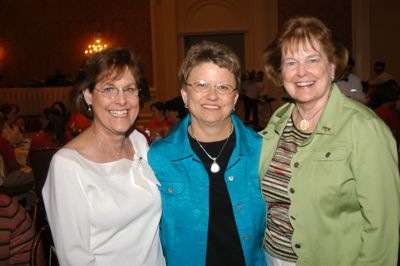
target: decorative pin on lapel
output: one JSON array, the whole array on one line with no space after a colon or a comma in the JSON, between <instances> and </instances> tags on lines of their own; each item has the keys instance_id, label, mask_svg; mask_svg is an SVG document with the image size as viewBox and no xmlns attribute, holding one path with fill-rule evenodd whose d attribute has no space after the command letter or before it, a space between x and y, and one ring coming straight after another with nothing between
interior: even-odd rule
<instances>
[{"instance_id":1,"label":"decorative pin on lapel","mask_svg":"<svg viewBox=\"0 0 400 266\"><path fill-rule=\"evenodd\" d=\"M326 133L330 132L331 128L326 126L324 126L322 127L325 132Z\"/></svg>"}]
</instances>

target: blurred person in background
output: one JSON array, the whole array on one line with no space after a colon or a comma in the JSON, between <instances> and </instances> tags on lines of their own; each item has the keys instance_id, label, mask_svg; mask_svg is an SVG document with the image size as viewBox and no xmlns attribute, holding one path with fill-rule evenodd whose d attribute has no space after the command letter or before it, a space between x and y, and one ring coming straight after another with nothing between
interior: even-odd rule
<instances>
[{"instance_id":1,"label":"blurred person in background","mask_svg":"<svg viewBox=\"0 0 400 266\"><path fill-rule=\"evenodd\" d=\"M50 107L44 109L41 118L41 124L42 130L33 137L31 143L30 150L29 154L33 151L52 148L60 148L67 142L72 139L72 136L67 134L65 121L63 115L55 108Z\"/></svg>"},{"instance_id":2,"label":"blurred person in background","mask_svg":"<svg viewBox=\"0 0 400 266\"><path fill-rule=\"evenodd\" d=\"M3 127L2 134L4 138L8 140L11 144L11 145L15 145L23 141L24 139L23 135L20 130L18 126L15 124L17 120L19 114L20 108L15 104L3 104L0 108L1 113L4 115L5 122Z\"/></svg>"},{"instance_id":3,"label":"blurred person in background","mask_svg":"<svg viewBox=\"0 0 400 266\"><path fill-rule=\"evenodd\" d=\"M23 116L19 115L16 120L15 125L16 126L17 126L19 130L22 134L26 132L26 127L25 120Z\"/></svg>"},{"instance_id":4,"label":"blurred person in background","mask_svg":"<svg viewBox=\"0 0 400 266\"><path fill-rule=\"evenodd\" d=\"M362 103L365 104L366 100L366 97L363 91L363 87L361 81L357 76L352 73L352 71L355 65L354 59L351 57L349 57L346 68L345 69L342 75L337 82L337 85L343 94L344 94L352 99Z\"/></svg>"},{"instance_id":5,"label":"blurred person in background","mask_svg":"<svg viewBox=\"0 0 400 266\"><path fill-rule=\"evenodd\" d=\"M90 126L92 121L86 117L78 111L72 113L67 122L67 129L72 136L77 136Z\"/></svg>"},{"instance_id":6,"label":"blurred person in background","mask_svg":"<svg viewBox=\"0 0 400 266\"><path fill-rule=\"evenodd\" d=\"M57 109L62 115L65 121L68 121L70 117L70 114L67 108L63 102L61 101L56 101L50 106L53 108Z\"/></svg>"},{"instance_id":7,"label":"blurred person in background","mask_svg":"<svg viewBox=\"0 0 400 266\"><path fill-rule=\"evenodd\" d=\"M374 63L373 70L374 68L375 77L369 80L368 81L368 82L370 86L374 86L381 83L391 80L395 80L395 77L391 74L385 71L386 66L386 62L382 61L377 61Z\"/></svg>"},{"instance_id":8,"label":"blurred person in background","mask_svg":"<svg viewBox=\"0 0 400 266\"><path fill-rule=\"evenodd\" d=\"M22 265L31 266L30 262L31 250L35 234L34 224L29 215L19 203L16 197L11 197L5 194L0 193L0 265Z\"/></svg>"},{"instance_id":9,"label":"blurred person in background","mask_svg":"<svg viewBox=\"0 0 400 266\"><path fill-rule=\"evenodd\" d=\"M399 111L395 110L395 103L399 96L399 88L397 83L393 80L388 81L384 82L377 85L376 86L375 92L373 97L375 98L374 103L375 101L377 107L374 110L377 115L384 121L391 130L399 145L400 141L400 115Z\"/></svg>"},{"instance_id":10,"label":"blurred person in background","mask_svg":"<svg viewBox=\"0 0 400 266\"><path fill-rule=\"evenodd\" d=\"M256 72L254 70L245 73L244 80L242 84L243 104L245 114L244 115L245 124L251 124L257 131L259 122L258 115L258 99L259 95L262 91L262 90L257 83L256 76ZM252 121L249 120L252 115ZM261 78L258 75L257 78Z\"/></svg>"},{"instance_id":11,"label":"blurred person in background","mask_svg":"<svg viewBox=\"0 0 400 266\"><path fill-rule=\"evenodd\" d=\"M170 130L173 128L187 115L187 111L184 103L181 96L178 96L165 102L165 115L166 119L170 125Z\"/></svg>"},{"instance_id":12,"label":"blurred person in background","mask_svg":"<svg viewBox=\"0 0 400 266\"><path fill-rule=\"evenodd\" d=\"M33 173L31 168L25 165L20 164L17 160L15 155L14 148L11 144L8 139L6 139L2 136L0 136L0 154L3 159L5 171L5 179L1 184L4 188L8 188L12 189L12 188L31 183L34 181ZM0 130L3 130L5 123L6 125L6 120L4 116L0 114Z\"/></svg>"},{"instance_id":13,"label":"blurred person in background","mask_svg":"<svg viewBox=\"0 0 400 266\"><path fill-rule=\"evenodd\" d=\"M152 117L145 125L145 129L149 131L148 133L151 141L164 137L169 131L170 126L171 128L171 123L165 119L165 106L163 102L159 101L150 105L150 108L152 113Z\"/></svg>"}]
</instances>

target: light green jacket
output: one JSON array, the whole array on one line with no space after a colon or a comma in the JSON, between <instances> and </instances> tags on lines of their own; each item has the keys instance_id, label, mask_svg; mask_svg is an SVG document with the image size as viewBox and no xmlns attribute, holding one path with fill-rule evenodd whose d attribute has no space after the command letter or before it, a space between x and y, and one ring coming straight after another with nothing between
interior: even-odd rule
<instances>
[{"instance_id":1,"label":"light green jacket","mask_svg":"<svg viewBox=\"0 0 400 266\"><path fill-rule=\"evenodd\" d=\"M348 266L352 265L367 266L395 266L397 260L399 240L400 208L400 183L396 145L391 133L384 123L375 115L373 111L341 94L336 85L334 85L327 105L313 134L298 149L291 162L292 177L289 183L288 191L291 202L289 213L290 221L294 229L292 240L292 247L298 257L297 266ZM259 173L262 179L271 161L279 139L295 105L289 102L277 110L273 115L267 127L259 133L264 137Z\"/></svg>"}]
</instances>

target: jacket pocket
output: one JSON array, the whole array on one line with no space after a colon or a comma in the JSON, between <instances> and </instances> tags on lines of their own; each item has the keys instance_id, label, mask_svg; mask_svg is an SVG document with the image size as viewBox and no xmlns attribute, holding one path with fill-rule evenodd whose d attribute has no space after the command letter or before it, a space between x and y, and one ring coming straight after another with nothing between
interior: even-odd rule
<instances>
[{"instance_id":1,"label":"jacket pocket","mask_svg":"<svg viewBox=\"0 0 400 266\"><path fill-rule=\"evenodd\" d=\"M167 182L162 182L162 184L159 188L161 192L163 195L168 196L176 196L180 194L184 191L185 187L185 184L182 182L176 181L178 182L169 181Z\"/></svg>"},{"instance_id":2,"label":"jacket pocket","mask_svg":"<svg viewBox=\"0 0 400 266\"><path fill-rule=\"evenodd\" d=\"M182 227L188 226L191 222L191 216L192 208L190 199L189 194L189 188L187 183L180 181L168 181L166 182L161 182L162 185L159 188L161 193L162 201L162 218L164 225L167 225L170 229L175 226Z\"/></svg>"},{"instance_id":3,"label":"jacket pocket","mask_svg":"<svg viewBox=\"0 0 400 266\"><path fill-rule=\"evenodd\" d=\"M343 204L347 204L354 201L355 182L350 160L351 154L351 148L338 146L340 147L323 147L325 148L313 152L312 159L312 164L310 164L310 168L304 169L302 176L306 177L307 197L313 202L321 204L323 212L331 217L335 217L339 214L338 210L343 208Z\"/></svg>"},{"instance_id":4,"label":"jacket pocket","mask_svg":"<svg viewBox=\"0 0 400 266\"><path fill-rule=\"evenodd\" d=\"M346 147L329 147L329 146L322 149L312 151L311 155L312 161L311 168L304 172L309 174L313 177L318 179L321 183L322 180L329 183L339 185L347 180L353 176L350 169L350 149Z\"/></svg>"},{"instance_id":5,"label":"jacket pocket","mask_svg":"<svg viewBox=\"0 0 400 266\"><path fill-rule=\"evenodd\" d=\"M350 153L349 149L342 147L344 148L338 147L328 147L321 151L315 151L314 154L313 159L317 161L339 161L344 160L348 157Z\"/></svg>"}]
</instances>

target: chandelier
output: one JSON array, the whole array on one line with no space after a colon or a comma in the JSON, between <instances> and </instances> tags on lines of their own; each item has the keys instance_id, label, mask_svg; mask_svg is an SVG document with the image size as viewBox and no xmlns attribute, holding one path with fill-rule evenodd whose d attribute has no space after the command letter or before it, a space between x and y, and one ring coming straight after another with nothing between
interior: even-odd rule
<instances>
[{"instance_id":1,"label":"chandelier","mask_svg":"<svg viewBox=\"0 0 400 266\"><path fill-rule=\"evenodd\" d=\"M108 46L107 44L103 43L101 39L100 38L96 38L94 42L88 45L88 46L84 53L86 54L84 55L90 55L101 51L102 50L107 48Z\"/></svg>"}]
</instances>

